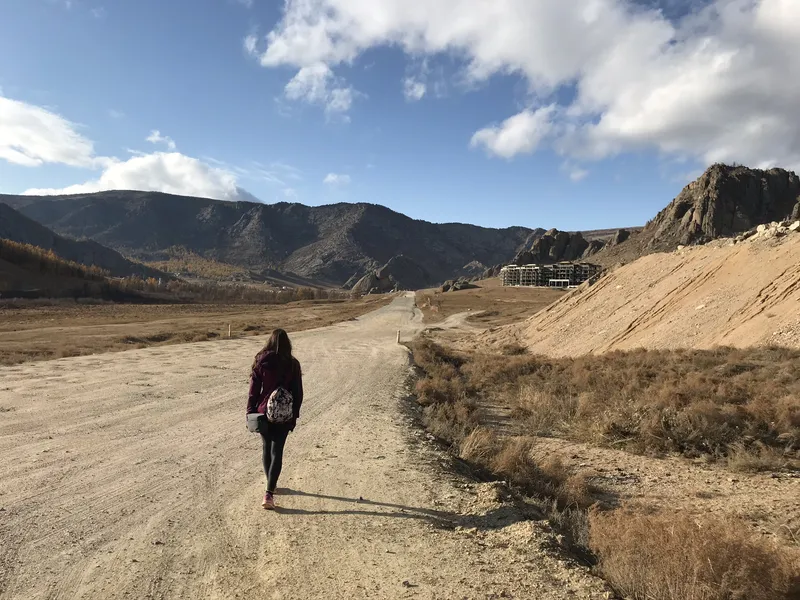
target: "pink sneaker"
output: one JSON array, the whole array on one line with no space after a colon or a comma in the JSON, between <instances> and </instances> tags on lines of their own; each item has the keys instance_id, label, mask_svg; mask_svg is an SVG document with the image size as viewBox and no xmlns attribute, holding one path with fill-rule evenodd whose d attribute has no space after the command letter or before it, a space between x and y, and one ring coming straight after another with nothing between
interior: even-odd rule
<instances>
[{"instance_id":1,"label":"pink sneaker","mask_svg":"<svg viewBox=\"0 0 800 600\"><path fill-rule=\"evenodd\" d=\"M275 510L276 506L275 505L273 494L269 492L266 492L262 503L262 507L267 510Z\"/></svg>"}]
</instances>

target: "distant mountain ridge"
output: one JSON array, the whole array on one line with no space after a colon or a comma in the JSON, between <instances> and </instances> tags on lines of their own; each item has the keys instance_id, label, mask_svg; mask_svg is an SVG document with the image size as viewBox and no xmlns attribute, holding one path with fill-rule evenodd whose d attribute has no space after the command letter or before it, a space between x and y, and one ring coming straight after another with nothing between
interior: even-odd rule
<instances>
[{"instance_id":1,"label":"distant mountain ridge","mask_svg":"<svg viewBox=\"0 0 800 600\"><path fill-rule=\"evenodd\" d=\"M437 284L455 276L472 263L495 265L515 255L537 231L522 227L492 229L458 223L436 224L413 219L382 206L373 204L338 204L316 207L294 203L262 204L247 202L230 202L149 192L113 191L69 196L0 196L0 200L60 234L77 238L89 238L138 260L159 260L170 247L181 246L205 257L255 270L273 269L336 285L352 282L401 255L410 269L414 263L430 278L425 284Z\"/></svg>"}]
</instances>

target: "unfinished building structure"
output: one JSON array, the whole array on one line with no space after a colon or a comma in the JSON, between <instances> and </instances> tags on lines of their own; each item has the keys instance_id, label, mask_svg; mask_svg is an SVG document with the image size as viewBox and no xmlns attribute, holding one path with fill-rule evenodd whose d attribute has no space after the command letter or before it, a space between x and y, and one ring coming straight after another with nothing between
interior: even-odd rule
<instances>
[{"instance_id":1,"label":"unfinished building structure","mask_svg":"<svg viewBox=\"0 0 800 600\"><path fill-rule=\"evenodd\" d=\"M590 279L600 272L600 266L587 263L579 263L563 262L549 265L533 264L519 266L513 265L504 267L501 271L502 286L555 287L564 288L576 286Z\"/></svg>"}]
</instances>

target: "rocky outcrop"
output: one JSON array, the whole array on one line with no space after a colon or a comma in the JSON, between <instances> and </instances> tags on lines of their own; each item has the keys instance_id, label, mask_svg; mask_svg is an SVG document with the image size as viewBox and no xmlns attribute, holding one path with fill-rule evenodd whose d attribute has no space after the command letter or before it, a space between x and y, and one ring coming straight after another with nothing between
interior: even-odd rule
<instances>
[{"instance_id":1,"label":"rocky outcrop","mask_svg":"<svg viewBox=\"0 0 800 600\"><path fill-rule=\"evenodd\" d=\"M596 254L606 246L605 241L598 239L589 241L588 245L581 258L584 259L588 258Z\"/></svg>"},{"instance_id":2,"label":"rocky outcrop","mask_svg":"<svg viewBox=\"0 0 800 600\"><path fill-rule=\"evenodd\" d=\"M444 283L440 290L445 293L448 292L459 291L469 289L473 289L478 287L465 278L462 278L458 280L451 280Z\"/></svg>"},{"instance_id":3,"label":"rocky outcrop","mask_svg":"<svg viewBox=\"0 0 800 600\"><path fill-rule=\"evenodd\" d=\"M499 276L502 269L504 265L503 264L499 264L488 268L482 273L479 279L487 279Z\"/></svg>"},{"instance_id":4,"label":"rocky outcrop","mask_svg":"<svg viewBox=\"0 0 800 600\"><path fill-rule=\"evenodd\" d=\"M631 234L629 230L621 229L614 234L613 238L609 241L609 245L612 246L618 245L628 240Z\"/></svg>"},{"instance_id":5,"label":"rocky outcrop","mask_svg":"<svg viewBox=\"0 0 800 600\"><path fill-rule=\"evenodd\" d=\"M573 261L581 259L590 248L595 248L594 253L602 247L602 240L586 241L580 232L574 233L563 232L556 229L552 229L533 241L532 246L528 249L524 249L518 253L513 262L518 265L531 264L550 264L565 261Z\"/></svg>"},{"instance_id":6,"label":"rocky outcrop","mask_svg":"<svg viewBox=\"0 0 800 600\"><path fill-rule=\"evenodd\" d=\"M761 224L792 218L793 211L800 211L800 179L795 173L782 169L762 170L716 164L709 168L700 178L686 186L678 196L647 225L642 233L648 239L647 248L654 250L672 250L678 245L702 244L720 237L730 237L749 230Z\"/></svg>"},{"instance_id":7,"label":"rocky outcrop","mask_svg":"<svg viewBox=\"0 0 800 600\"><path fill-rule=\"evenodd\" d=\"M430 280L430 276L424 268L410 258L401 255L392 258L387 264L377 269L371 270L352 286L352 291L357 294L384 293L401 290L417 290L425 287Z\"/></svg>"}]
</instances>

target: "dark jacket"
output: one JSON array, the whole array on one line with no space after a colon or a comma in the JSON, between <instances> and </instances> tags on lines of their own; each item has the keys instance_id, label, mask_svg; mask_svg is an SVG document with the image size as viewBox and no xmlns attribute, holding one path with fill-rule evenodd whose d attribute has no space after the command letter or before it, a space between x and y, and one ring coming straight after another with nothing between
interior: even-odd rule
<instances>
[{"instance_id":1,"label":"dark jacket","mask_svg":"<svg viewBox=\"0 0 800 600\"><path fill-rule=\"evenodd\" d=\"M291 392L293 399L294 419L299 418L303 397L302 374L300 364L294 357L290 361L274 352L265 352L257 355L251 376L247 407L247 413L265 413L267 399L277 387L283 386Z\"/></svg>"}]
</instances>

